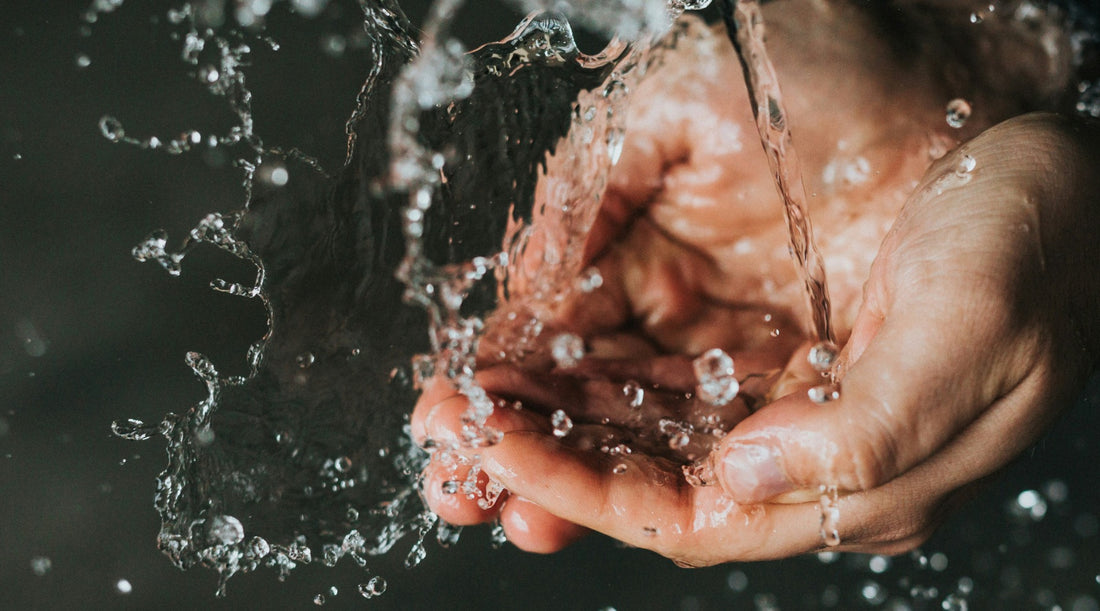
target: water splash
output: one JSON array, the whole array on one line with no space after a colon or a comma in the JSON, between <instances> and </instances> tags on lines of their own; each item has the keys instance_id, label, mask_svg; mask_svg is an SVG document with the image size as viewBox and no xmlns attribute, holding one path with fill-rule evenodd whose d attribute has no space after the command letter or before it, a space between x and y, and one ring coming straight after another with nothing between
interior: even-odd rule
<instances>
[{"instance_id":1,"label":"water splash","mask_svg":"<svg viewBox=\"0 0 1100 611\"><path fill-rule=\"evenodd\" d=\"M364 27L374 59L348 124L348 154L343 168L331 177L306 154L267 145L254 131L246 72L253 45L279 46L275 41L229 28L208 2L191 2L169 12L168 22L178 28L182 61L193 68L193 77L234 111L235 125L219 136L188 129L176 137L132 137L119 119L105 115L99 128L107 140L177 155L221 147L235 157L247 195L240 211L208 214L174 251L165 232L156 231L134 249L135 259L156 262L174 276L183 273L186 256L197 248L218 248L256 267L251 284L214 279L211 288L260 302L268 314L268 332L248 350L246 376L225 376L204 356L189 352L186 361L206 387L206 397L182 414L169 413L157 424L121 420L112 427L119 436L136 440L160 435L168 441L168 467L158 476L155 506L163 521L157 546L180 568L204 566L219 572L219 596L233 575L269 566L283 577L299 565L319 562L332 567L346 558L364 568L370 556L386 553L407 536L412 541L405 564L413 567L425 557L424 538L436 527L438 540L454 542L460 530L442 526L420 501L417 479L427 458L409 439L405 416L415 397L413 383L438 374L452 379L474 404L467 443L493 443L498 437L482 425L493 405L473 381L475 358L488 313L516 314L518 335L537 338L545 318L560 300L563 280L576 291L593 291L602 281L597 272L582 272L581 246L597 210L608 169L621 151L627 91L645 69L645 52L657 30L630 44L614 40L603 53L591 56L578 52L567 21L555 15L531 15L506 39L466 53L445 35L457 2L438 3L419 43L396 3L362 2ZM542 265L533 275L513 265L550 221L568 229L548 242ZM535 184L550 170L571 176L570 186L535 204ZM501 491L492 487L478 502L492 503ZM303 14L320 6L293 3Z\"/></svg>"}]
</instances>

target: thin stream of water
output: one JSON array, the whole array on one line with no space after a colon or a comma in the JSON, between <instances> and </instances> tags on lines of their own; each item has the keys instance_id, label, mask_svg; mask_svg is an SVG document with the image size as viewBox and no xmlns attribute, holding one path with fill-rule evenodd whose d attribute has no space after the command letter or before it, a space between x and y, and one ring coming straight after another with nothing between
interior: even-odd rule
<instances>
[{"instance_id":1,"label":"thin stream of water","mask_svg":"<svg viewBox=\"0 0 1100 611\"><path fill-rule=\"evenodd\" d=\"M766 32L760 5L756 0L720 0L720 6L730 37L741 63L761 142L783 203L788 232L790 250L809 297L813 332L819 342L836 343L831 321L831 311L823 259L814 240L800 164L789 126L776 71L768 55L765 42Z\"/></svg>"}]
</instances>

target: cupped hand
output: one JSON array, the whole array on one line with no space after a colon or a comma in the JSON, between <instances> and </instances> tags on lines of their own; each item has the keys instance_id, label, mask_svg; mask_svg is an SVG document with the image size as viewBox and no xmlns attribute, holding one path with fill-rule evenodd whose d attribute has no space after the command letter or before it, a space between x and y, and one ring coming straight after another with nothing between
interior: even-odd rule
<instances>
[{"instance_id":1,"label":"cupped hand","mask_svg":"<svg viewBox=\"0 0 1100 611\"><path fill-rule=\"evenodd\" d=\"M841 397L824 405L808 400L805 389L823 381L805 362L802 297L786 249L782 220L762 156L753 141L747 99L728 78L736 63L718 36L689 39L637 93L626 146L587 247L605 279L604 286L564 307L555 325L584 335L591 354L574 368L495 366L478 373L481 385L500 401L489 423L505 435L492 447L462 448L458 440L467 403L442 380L425 389L413 417L414 436L450 448L425 473L425 497L442 518L458 525L500 519L511 542L530 551L555 551L591 529L691 565L786 556L821 548L821 488L838 490L836 527L843 549L885 552L905 550L924 539L971 484L995 471L1036 438L1093 364L1097 299L1094 249L1087 237L1098 224L1091 206L1100 189L1089 169L1100 158L1086 128L1048 114L1018 118L987 131L927 169L930 150L943 143L941 82L909 78L902 89L883 88L884 66L867 66L869 36L866 22L841 14L815 15L822 32L847 34L852 45L831 45L811 62L799 61L815 37L792 26L807 16L776 14L769 31L795 123L811 187L820 192L813 204L844 346L836 372ZM747 393L717 408L696 398L691 358L714 346L732 353ZM812 103L829 94L864 99L869 89L892 92L883 104L854 115ZM846 76L862 87L843 93L817 68L854 65ZM466 491L457 487L475 461L483 471ZM975 115L967 129L976 134L998 114ZM703 481L689 482L682 470L701 461ZM573 430L561 435L560 415L567 415ZM664 98L645 103L645 87Z\"/></svg>"}]
</instances>

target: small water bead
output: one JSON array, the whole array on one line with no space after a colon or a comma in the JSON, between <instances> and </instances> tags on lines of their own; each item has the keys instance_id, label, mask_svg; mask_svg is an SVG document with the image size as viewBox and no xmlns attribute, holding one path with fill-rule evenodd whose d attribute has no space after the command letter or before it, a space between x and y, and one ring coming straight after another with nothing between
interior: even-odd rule
<instances>
[{"instance_id":1,"label":"small water bead","mask_svg":"<svg viewBox=\"0 0 1100 611\"><path fill-rule=\"evenodd\" d=\"M838 385L832 384L825 384L810 388L807 392L807 397L815 403L822 404L834 401L840 398L840 390Z\"/></svg>"},{"instance_id":2,"label":"small water bead","mask_svg":"<svg viewBox=\"0 0 1100 611\"><path fill-rule=\"evenodd\" d=\"M128 580L123 578L118 580L115 585L115 589L119 594L126 595L130 594L133 590L132 585Z\"/></svg>"},{"instance_id":3,"label":"small water bead","mask_svg":"<svg viewBox=\"0 0 1100 611\"><path fill-rule=\"evenodd\" d=\"M39 556L31 559L30 564L31 570L36 576L41 577L49 573L52 568L52 561L49 557Z\"/></svg>"},{"instance_id":4,"label":"small water bead","mask_svg":"<svg viewBox=\"0 0 1100 611\"><path fill-rule=\"evenodd\" d=\"M1028 519L1032 521L1039 521L1043 519L1047 513L1048 507L1046 501L1038 491L1034 490L1025 490L1018 495L1014 503L1010 503L1009 512L1013 517Z\"/></svg>"},{"instance_id":5,"label":"small water bead","mask_svg":"<svg viewBox=\"0 0 1100 611\"><path fill-rule=\"evenodd\" d=\"M87 54L81 53L76 55L74 62L78 69L83 69L89 67L91 64L91 58Z\"/></svg>"},{"instance_id":6,"label":"small water bead","mask_svg":"<svg viewBox=\"0 0 1100 611\"><path fill-rule=\"evenodd\" d=\"M819 501L820 517L820 535L825 545L831 547L838 546L841 542L839 531L839 525L840 513L838 499L839 494L837 486L821 486Z\"/></svg>"},{"instance_id":7,"label":"small water bead","mask_svg":"<svg viewBox=\"0 0 1100 611\"><path fill-rule=\"evenodd\" d=\"M318 606L322 606L327 602L323 594L317 594L313 599L313 603Z\"/></svg>"},{"instance_id":8,"label":"small water bead","mask_svg":"<svg viewBox=\"0 0 1100 611\"><path fill-rule=\"evenodd\" d=\"M878 555L873 555L868 562L868 567L871 572L878 574L883 573L889 569L891 562L889 557Z\"/></svg>"},{"instance_id":9,"label":"small water bead","mask_svg":"<svg viewBox=\"0 0 1100 611\"><path fill-rule=\"evenodd\" d=\"M585 349L583 340L577 335L570 333L563 333L556 336L551 343L551 355L558 368L571 368L576 366L585 354Z\"/></svg>"},{"instance_id":10,"label":"small water bead","mask_svg":"<svg viewBox=\"0 0 1100 611\"><path fill-rule=\"evenodd\" d=\"M645 396L645 391L637 381L632 380L628 380L624 385L622 389L623 394L626 398L629 407L636 409L642 406Z\"/></svg>"},{"instance_id":11,"label":"small water bead","mask_svg":"<svg viewBox=\"0 0 1100 611\"><path fill-rule=\"evenodd\" d=\"M599 269L595 267L589 267L581 273L577 280L577 288L583 293L590 293L601 287L604 281Z\"/></svg>"},{"instance_id":12,"label":"small water bead","mask_svg":"<svg viewBox=\"0 0 1100 611\"><path fill-rule=\"evenodd\" d=\"M553 435L559 438L562 438L568 435L572 430L574 425L570 417L561 409L554 411L551 415L551 424L553 428Z\"/></svg>"},{"instance_id":13,"label":"small water bead","mask_svg":"<svg viewBox=\"0 0 1100 611\"><path fill-rule=\"evenodd\" d=\"M964 99L957 98L950 101L946 107L946 121L949 126L956 129L962 128L966 124L972 113L972 109L970 103Z\"/></svg>"},{"instance_id":14,"label":"small water bead","mask_svg":"<svg viewBox=\"0 0 1100 611\"><path fill-rule=\"evenodd\" d=\"M681 469L686 481L693 487L701 487L714 485L718 481L711 462L709 459L702 459L691 464L683 465Z\"/></svg>"},{"instance_id":15,"label":"small water bead","mask_svg":"<svg viewBox=\"0 0 1100 611\"><path fill-rule=\"evenodd\" d=\"M873 580L867 580L860 586L860 594L867 603L873 606L881 605L887 598L888 594L885 588Z\"/></svg>"},{"instance_id":16,"label":"small water bead","mask_svg":"<svg viewBox=\"0 0 1100 611\"><path fill-rule=\"evenodd\" d=\"M299 368L304 369L308 369L315 361L315 357L313 353L309 352L304 353L300 354L296 357L296 362Z\"/></svg>"},{"instance_id":17,"label":"small water bead","mask_svg":"<svg viewBox=\"0 0 1100 611\"><path fill-rule=\"evenodd\" d=\"M647 526L643 528L643 534L647 537L656 537L659 533L659 529L655 527Z\"/></svg>"},{"instance_id":18,"label":"small water bead","mask_svg":"<svg viewBox=\"0 0 1100 611\"><path fill-rule=\"evenodd\" d=\"M947 569L949 562L948 556L941 552L935 552L929 558L929 565L932 570L938 572L942 572Z\"/></svg>"},{"instance_id":19,"label":"small water bead","mask_svg":"<svg viewBox=\"0 0 1100 611\"><path fill-rule=\"evenodd\" d=\"M349 472L352 466L352 462L350 458L346 456L342 456L337 458L334 462L334 467L338 473L345 473Z\"/></svg>"},{"instance_id":20,"label":"small water bead","mask_svg":"<svg viewBox=\"0 0 1100 611\"><path fill-rule=\"evenodd\" d=\"M968 611L969 605L966 598L956 593L952 593L945 597L941 604L941 608L945 611Z\"/></svg>"},{"instance_id":21,"label":"small water bead","mask_svg":"<svg viewBox=\"0 0 1100 611\"><path fill-rule=\"evenodd\" d=\"M747 576L743 571L737 570L732 570L727 576L726 583L728 588L735 593L740 593L745 591L750 583Z\"/></svg>"},{"instance_id":22,"label":"small water bead","mask_svg":"<svg viewBox=\"0 0 1100 611\"><path fill-rule=\"evenodd\" d=\"M715 348L704 353L692 362L697 384L697 394L700 399L712 405L719 406L726 405L735 398L740 388L739 383L734 376L734 360L721 349Z\"/></svg>"},{"instance_id":23,"label":"small water bead","mask_svg":"<svg viewBox=\"0 0 1100 611\"><path fill-rule=\"evenodd\" d=\"M255 536L250 542L249 547L253 554L258 558L264 558L270 553L271 549L270 545L263 537Z\"/></svg>"},{"instance_id":24,"label":"small water bead","mask_svg":"<svg viewBox=\"0 0 1100 611\"><path fill-rule=\"evenodd\" d=\"M835 363L838 352L838 347L831 342L825 341L816 344L811 348L807 356L807 360L814 370L820 373L827 373L832 370Z\"/></svg>"},{"instance_id":25,"label":"small water bead","mask_svg":"<svg viewBox=\"0 0 1100 611\"><path fill-rule=\"evenodd\" d=\"M673 450L680 450L686 447L690 442L690 435L685 431L680 431L669 438L669 447Z\"/></svg>"},{"instance_id":26,"label":"small water bead","mask_svg":"<svg viewBox=\"0 0 1100 611\"><path fill-rule=\"evenodd\" d=\"M207 520L206 527L206 537L209 542L216 544L232 545L242 541L245 535L243 525L236 517L228 515L218 515Z\"/></svg>"},{"instance_id":27,"label":"small water bead","mask_svg":"<svg viewBox=\"0 0 1100 611\"><path fill-rule=\"evenodd\" d=\"M957 169L956 173L960 175L966 175L973 171L976 167L976 159L972 156L968 154L963 156Z\"/></svg>"},{"instance_id":28,"label":"small water bead","mask_svg":"<svg viewBox=\"0 0 1100 611\"><path fill-rule=\"evenodd\" d=\"M125 130L119 120L113 116L105 115L98 121L99 128L104 137L113 142L121 142L125 137Z\"/></svg>"},{"instance_id":29,"label":"small water bead","mask_svg":"<svg viewBox=\"0 0 1100 611\"><path fill-rule=\"evenodd\" d=\"M339 591L337 587L335 586L331 586L328 591L331 596L337 596Z\"/></svg>"},{"instance_id":30,"label":"small water bead","mask_svg":"<svg viewBox=\"0 0 1100 611\"><path fill-rule=\"evenodd\" d=\"M624 473L628 470L628 465L624 463L618 463L612 468L612 473L616 475L620 475Z\"/></svg>"},{"instance_id":31,"label":"small water bead","mask_svg":"<svg viewBox=\"0 0 1100 611\"><path fill-rule=\"evenodd\" d=\"M358 589L360 595L367 599L371 599L384 593L387 586L386 580L380 576L376 576L369 580L367 583L359 584Z\"/></svg>"}]
</instances>

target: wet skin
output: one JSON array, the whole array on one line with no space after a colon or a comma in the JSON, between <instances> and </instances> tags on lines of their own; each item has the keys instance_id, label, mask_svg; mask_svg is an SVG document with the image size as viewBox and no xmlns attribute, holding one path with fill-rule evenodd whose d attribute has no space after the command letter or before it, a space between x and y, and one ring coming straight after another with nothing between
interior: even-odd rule
<instances>
[{"instance_id":1,"label":"wet skin","mask_svg":"<svg viewBox=\"0 0 1100 611\"><path fill-rule=\"evenodd\" d=\"M591 352L578 366L564 369L536 357L519 366L485 363L477 379L501 403L488 423L505 434L491 447L470 448L458 443L468 402L443 380L426 387L412 417L415 438L458 449L437 453L425 474L424 493L431 508L450 523L473 524L500 518L510 542L525 550L552 553L592 529L690 565L781 557L820 549L818 494L822 484L839 487L841 550L893 553L916 547L973 488L1033 442L1093 369L1100 339L1097 248L1100 132L1081 120L1040 113L1015 116L1030 103L1006 95L1004 83L985 81L992 93L970 92L975 112L961 131L946 126L943 107L957 95L935 52L893 50L879 23L842 3L788 2L768 4L769 49L780 73L834 302L834 322L843 345L837 370L842 398L822 406L807 399L805 390L823 379L805 363L807 309L790 257L780 205L755 133L737 62L722 33L707 35L699 24L635 92L625 147L586 245L586 257L601 270L604 285L561 306L548 326L581 334ZM734 355L738 378L767 405L743 400L716 409L693 398L692 358L716 346ZM474 459L482 463L481 487L491 478L508 490L487 509L461 493L445 494L443 482L463 479ZM691 423L697 431L685 447L670 448L668 436L653 432L662 418ZM692 487L679 467L705 457L714 470L715 485ZM1030 78L1052 87L1065 78L1054 61L1040 62ZM548 415L559 409L570 415L575 429L562 439L554 435ZM632 379L646 389L642 408L631 408L621 388ZM555 181L553 161L543 188Z\"/></svg>"}]
</instances>

